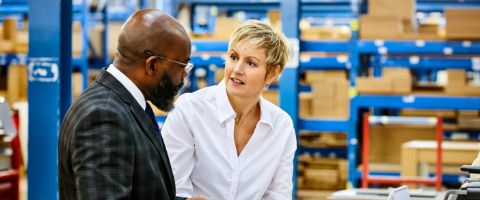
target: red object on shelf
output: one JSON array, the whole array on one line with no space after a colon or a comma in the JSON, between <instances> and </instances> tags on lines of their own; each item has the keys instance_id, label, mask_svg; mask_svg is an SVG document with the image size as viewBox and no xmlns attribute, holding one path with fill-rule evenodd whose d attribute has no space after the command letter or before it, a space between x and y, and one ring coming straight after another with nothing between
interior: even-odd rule
<instances>
[{"instance_id":1,"label":"red object on shelf","mask_svg":"<svg viewBox=\"0 0 480 200\"><path fill-rule=\"evenodd\" d=\"M370 143L370 123L368 114L363 114L363 132L362 153L362 157L363 161L362 166L362 188L367 188L370 183L379 183L386 184L391 183L395 184L410 183L416 184L435 185L437 191L440 191L442 186L442 152L443 130L443 121L441 117L437 115L436 132L436 139L437 143L436 156L437 160L436 165L436 170L435 177L431 178L417 177L403 177L381 176L372 176L368 174L369 155Z\"/></svg>"},{"instance_id":2,"label":"red object on shelf","mask_svg":"<svg viewBox=\"0 0 480 200\"><path fill-rule=\"evenodd\" d=\"M19 200L19 181L20 175L19 175L21 163L21 157L20 142L18 134L17 134L12 141L12 148L13 154L11 159L11 163L12 167L10 170L0 171L0 200ZM18 114L17 113L12 117L18 131Z\"/></svg>"}]
</instances>

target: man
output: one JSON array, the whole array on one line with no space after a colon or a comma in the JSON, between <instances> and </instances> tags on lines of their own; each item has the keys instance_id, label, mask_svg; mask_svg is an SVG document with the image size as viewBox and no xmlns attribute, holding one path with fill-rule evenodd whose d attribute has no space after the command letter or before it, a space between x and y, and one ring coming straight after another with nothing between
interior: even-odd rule
<instances>
[{"instance_id":1,"label":"man","mask_svg":"<svg viewBox=\"0 0 480 200\"><path fill-rule=\"evenodd\" d=\"M59 179L60 199L70 200L79 199L155 199L160 200L175 199L175 184L167 153L151 108L146 101L149 101L162 110L169 111L173 108L174 97L183 83L183 79L193 65L189 61L191 43L185 30L173 17L156 10L147 9L137 11L128 18L120 31L117 50L113 64L101 72L99 76L71 107L65 117L60 131L59 146Z\"/></svg>"}]
</instances>

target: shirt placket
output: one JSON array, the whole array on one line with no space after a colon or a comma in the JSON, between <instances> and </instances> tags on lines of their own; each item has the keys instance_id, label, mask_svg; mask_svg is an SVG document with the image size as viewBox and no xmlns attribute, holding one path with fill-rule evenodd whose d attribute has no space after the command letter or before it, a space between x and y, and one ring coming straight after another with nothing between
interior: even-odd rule
<instances>
[{"instance_id":1,"label":"shirt placket","mask_svg":"<svg viewBox=\"0 0 480 200\"><path fill-rule=\"evenodd\" d=\"M230 173L231 177L231 181L228 195L228 199L235 199L237 191L238 191L238 187L240 179L240 169L241 169L239 156L238 158L237 153L237 151L235 146L234 135L234 118L230 120L229 120L227 124L227 134L229 137L230 149L231 165L231 169L232 169Z\"/></svg>"}]
</instances>

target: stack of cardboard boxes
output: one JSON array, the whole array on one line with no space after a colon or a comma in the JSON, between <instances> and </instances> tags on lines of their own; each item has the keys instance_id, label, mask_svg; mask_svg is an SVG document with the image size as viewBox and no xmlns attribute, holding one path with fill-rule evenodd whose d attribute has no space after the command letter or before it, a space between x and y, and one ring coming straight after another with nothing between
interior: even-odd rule
<instances>
[{"instance_id":1,"label":"stack of cardboard boxes","mask_svg":"<svg viewBox=\"0 0 480 200\"><path fill-rule=\"evenodd\" d=\"M346 73L345 71L337 70L333 70L331 71L308 71L306 74L306 82L311 84L312 90L312 94L311 105L312 107L310 115L316 118L345 119L349 118L349 110L350 100L348 92L349 90L349 84ZM302 99L300 101L306 101L309 99Z\"/></svg>"},{"instance_id":2,"label":"stack of cardboard boxes","mask_svg":"<svg viewBox=\"0 0 480 200\"><path fill-rule=\"evenodd\" d=\"M442 39L437 23L423 24L418 25L416 18L416 0L410 0L397 1L393 0L370 0L368 6L368 15L362 15L360 18L360 38L365 39L401 40L437 40Z\"/></svg>"},{"instance_id":3,"label":"stack of cardboard boxes","mask_svg":"<svg viewBox=\"0 0 480 200\"><path fill-rule=\"evenodd\" d=\"M368 15L364 15L360 17L360 37L364 39L399 39L404 33L413 32L416 28L415 12L416 8L415 0L396 1L392 0L370 0L368 6Z\"/></svg>"},{"instance_id":4,"label":"stack of cardboard boxes","mask_svg":"<svg viewBox=\"0 0 480 200\"><path fill-rule=\"evenodd\" d=\"M313 157L309 155L301 155L299 158L299 166L298 189L313 189L334 190L338 190L346 188L347 172L348 167L347 160L343 159L333 158L326 158L315 156Z\"/></svg>"},{"instance_id":5,"label":"stack of cardboard boxes","mask_svg":"<svg viewBox=\"0 0 480 200\"><path fill-rule=\"evenodd\" d=\"M382 76L377 78L375 77L359 77L356 79L357 83L357 89L358 93L365 94L407 94L411 93L412 89L412 77L408 68L383 68L382 72Z\"/></svg>"}]
</instances>

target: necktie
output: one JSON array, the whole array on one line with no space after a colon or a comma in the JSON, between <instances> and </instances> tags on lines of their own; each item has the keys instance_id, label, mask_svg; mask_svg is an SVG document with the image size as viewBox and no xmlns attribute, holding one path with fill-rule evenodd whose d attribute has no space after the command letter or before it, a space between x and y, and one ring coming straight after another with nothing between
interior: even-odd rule
<instances>
[{"instance_id":1,"label":"necktie","mask_svg":"<svg viewBox=\"0 0 480 200\"><path fill-rule=\"evenodd\" d=\"M163 142L162 139L160 132L159 125L158 127L158 122L156 121L155 116L151 107L148 102L147 104L146 102L146 108L145 110L148 116L152 122L154 127L155 133L158 138L161 142Z\"/></svg>"}]
</instances>

